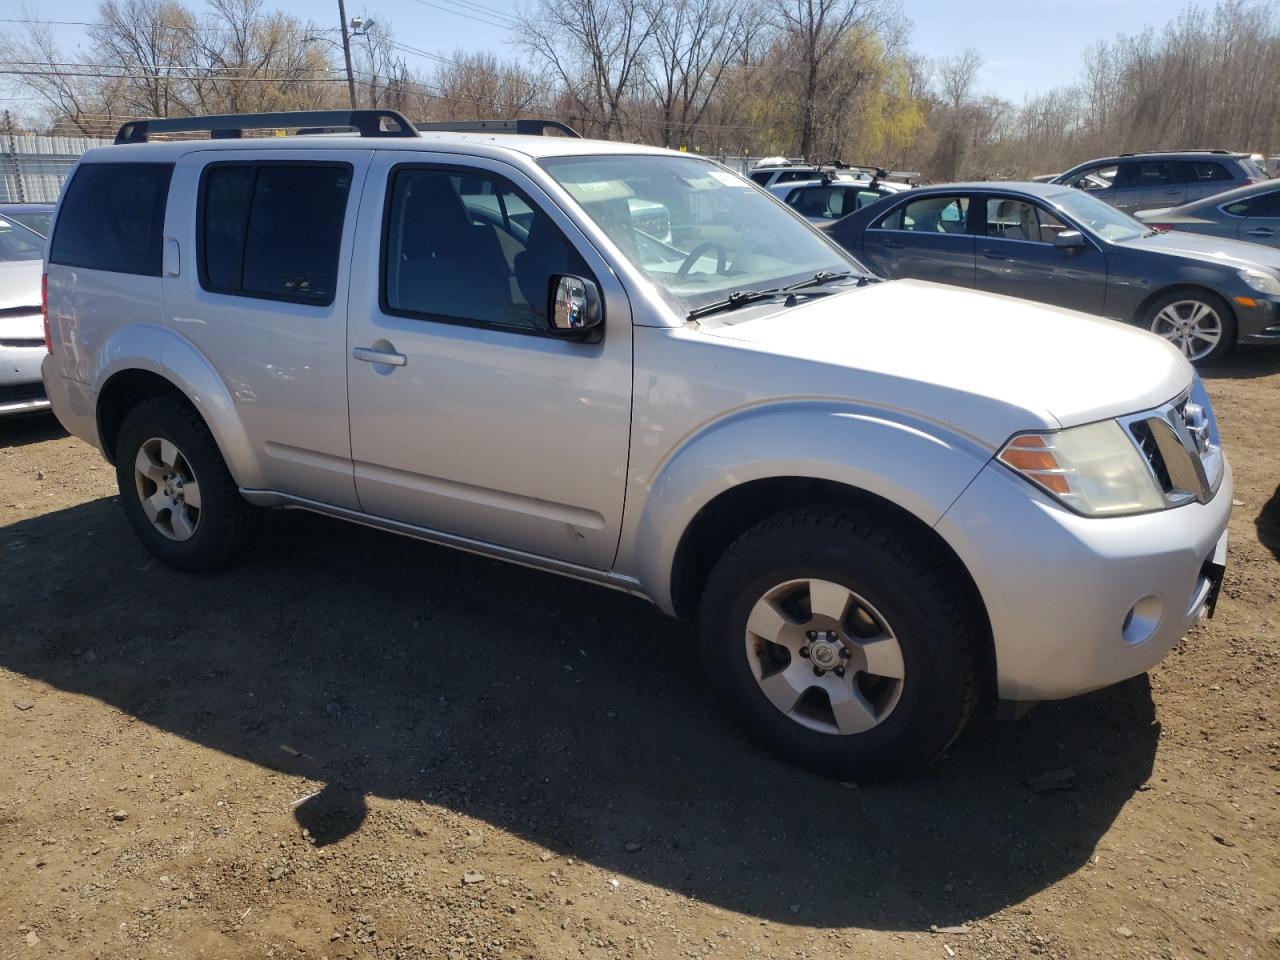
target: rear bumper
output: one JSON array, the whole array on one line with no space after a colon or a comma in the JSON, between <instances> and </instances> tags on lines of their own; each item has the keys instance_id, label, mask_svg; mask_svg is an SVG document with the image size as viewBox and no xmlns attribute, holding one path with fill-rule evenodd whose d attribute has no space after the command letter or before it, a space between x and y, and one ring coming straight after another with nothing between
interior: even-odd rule
<instances>
[{"instance_id":1,"label":"rear bumper","mask_svg":"<svg viewBox=\"0 0 1280 960\"><path fill-rule=\"evenodd\" d=\"M96 396L85 383L62 376L55 371L52 355L46 354L43 364L44 385L55 416L68 432L101 449L96 416Z\"/></svg>"},{"instance_id":2,"label":"rear bumper","mask_svg":"<svg viewBox=\"0 0 1280 960\"><path fill-rule=\"evenodd\" d=\"M1225 560L1227 524L1231 510L1233 483L1229 465L1216 496L1207 504L1195 503L1162 512L1129 517L1087 518L1070 512L996 464L989 464L938 524L938 531L953 545L969 569L986 604L993 635L999 697L1010 700L1046 700L1074 696L1138 675L1155 666L1208 611Z\"/></svg>"},{"instance_id":3,"label":"rear bumper","mask_svg":"<svg viewBox=\"0 0 1280 960\"><path fill-rule=\"evenodd\" d=\"M47 352L41 342L37 345L0 346L0 416L32 412L48 409L50 405L41 378L41 364Z\"/></svg>"}]
</instances>

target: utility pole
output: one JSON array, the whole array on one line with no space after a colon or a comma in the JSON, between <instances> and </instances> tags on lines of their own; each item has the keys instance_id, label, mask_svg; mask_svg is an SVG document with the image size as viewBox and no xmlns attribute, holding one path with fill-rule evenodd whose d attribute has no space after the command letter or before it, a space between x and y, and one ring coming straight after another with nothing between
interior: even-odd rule
<instances>
[{"instance_id":1,"label":"utility pole","mask_svg":"<svg viewBox=\"0 0 1280 960\"><path fill-rule=\"evenodd\" d=\"M347 18L344 0L338 0L341 25L341 32L350 105L353 110L357 108L357 103L351 49Z\"/></svg>"}]
</instances>

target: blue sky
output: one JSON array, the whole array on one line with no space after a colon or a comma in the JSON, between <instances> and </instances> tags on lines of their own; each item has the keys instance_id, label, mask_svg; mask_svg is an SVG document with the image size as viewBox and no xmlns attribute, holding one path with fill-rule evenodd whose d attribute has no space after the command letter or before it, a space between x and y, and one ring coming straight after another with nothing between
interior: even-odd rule
<instances>
[{"instance_id":1,"label":"blue sky","mask_svg":"<svg viewBox=\"0 0 1280 960\"><path fill-rule=\"evenodd\" d=\"M973 46L986 61L981 76L980 89L1020 102L1027 96L1073 80L1078 75L1083 52L1094 41L1121 33L1136 33L1148 24L1160 27L1186 5L1150 0L988 0L981 2L956 0L902 0L907 15L914 23L913 48L929 57L943 57ZM457 49L488 49L502 55L517 56L508 28L498 25L515 10L518 0L347 0L347 13L391 21L398 41L425 51L447 54ZM274 0L275 5L324 27L337 25L337 0ZM35 16L68 21L87 21L93 18L97 0L59 0L55 3L31 4ZM84 41L84 28L72 25L54 27L69 49ZM0 7L7 17L28 17L16 0L6 0ZM413 55L405 55L414 66L427 68L432 61ZM1191 5L1212 6L1207 0L1194 0ZM0 30L23 28L0 22Z\"/></svg>"}]
</instances>

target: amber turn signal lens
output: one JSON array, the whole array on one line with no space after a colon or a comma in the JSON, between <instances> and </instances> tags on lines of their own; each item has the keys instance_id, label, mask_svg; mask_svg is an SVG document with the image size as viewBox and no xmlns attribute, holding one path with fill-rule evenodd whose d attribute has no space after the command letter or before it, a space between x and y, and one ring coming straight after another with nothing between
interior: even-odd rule
<instances>
[{"instance_id":1,"label":"amber turn signal lens","mask_svg":"<svg viewBox=\"0 0 1280 960\"><path fill-rule=\"evenodd\" d=\"M1062 495L1070 494L1071 490L1064 467L1057 459L1052 444L1043 435L1028 434L1016 438L999 454L999 459L1008 466L1054 493Z\"/></svg>"}]
</instances>

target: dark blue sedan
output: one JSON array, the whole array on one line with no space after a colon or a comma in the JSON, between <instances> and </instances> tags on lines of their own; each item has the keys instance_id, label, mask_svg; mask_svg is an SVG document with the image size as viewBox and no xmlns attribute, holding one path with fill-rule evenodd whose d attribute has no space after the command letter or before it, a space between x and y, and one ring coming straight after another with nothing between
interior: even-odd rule
<instances>
[{"instance_id":1,"label":"dark blue sedan","mask_svg":"<svg viewBox=\"0 0 1280 960\"><path fill-rule=\"evenodd\" d=\"M1144 326L1174 343L1193 363L1220 360L1237 342L1280 343L1280 251L1249 243L1191 234L1158 232L1086 193L1054 184L987 182L926 187L883 199L822 228L879 275L892 279L908 277L957 285L1053 304Z\"/></svg>"}]
</instances>

